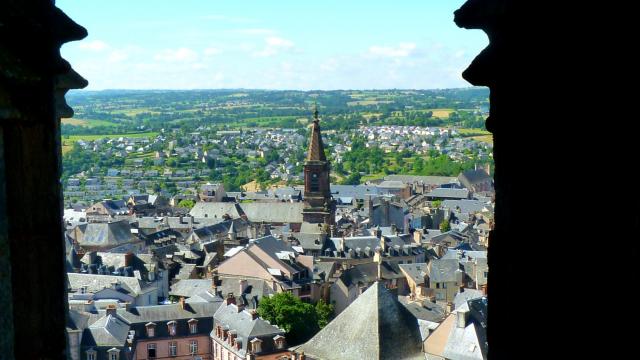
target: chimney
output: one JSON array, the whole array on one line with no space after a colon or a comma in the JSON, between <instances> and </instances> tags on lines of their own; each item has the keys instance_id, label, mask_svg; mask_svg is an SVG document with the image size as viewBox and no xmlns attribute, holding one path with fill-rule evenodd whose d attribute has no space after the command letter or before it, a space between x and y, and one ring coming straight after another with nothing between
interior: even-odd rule
<instances>
[{"instance_id":1,"label":"chimney","mask_svg":"<svg viewBox=\"0 0 640 360\"><path fill-rule=\"evenodd\" d=\"M184 310L185 308L185 299L184 297L180 297L179 301L180 307L180 308Z\"/></svg>"},{"instance_id":2,"label":"chimney","mask_svg":"<svg viewBox=\"0 0 640 360\"><path fill-rule=\"evenodd\" d=\"M457 327L460 328L465 328L466 326L467 311L463 311L459 310L456 313L456 319Z\"/></svg>"},{"instance_id":3,"label":"chimney","mask_svg":"<svg viewBox=\"0 0 640 360\"><path fill-rule=\"evenodd\" d=\"M225 305L235 304L236 302L235 298L233 293L228 293L225 301Z\"/></svg>"},{"instance_id":4,"label":"chimney","mask_svg":"<svg viewBox=\"0 0 640 360\"><path fill-rule=\"evenodd\" d=\"M132 266L133 266L133 263L134 255L132 252L128 252L124 255L125 261L125 267Z\"/></svg>"},{"instance_id":5,"label":"chimney","mask_svg":"<svg viewBox=\"0 0 640 360\"><path fill-rule=\"evenodd\" d=\"M452 312L454 309L454 304L451 302L447 302L446 307L446 311L448 314Z\"/></svg>"},{"instance_id":6,"label":"chimney","mask_svg":"<svg viewBox=\"0 0 640 360\"><path fill-rule=\"evenodd\" d=\"M109 304L106 308L106 315L110 315L115 316L117 312L117 309L115 304Z\"/></svg>"},{"instance_id":7,"label":"chimney","mask_svg":"<svg viewBox=\"0 0 640 360\"><path fill-rule=\"evenodd\" d=\"M239 280L239 294L243 294L245 290L247 287L247 281L246 279L243 279Z\"/></svg>"}]
</instances>

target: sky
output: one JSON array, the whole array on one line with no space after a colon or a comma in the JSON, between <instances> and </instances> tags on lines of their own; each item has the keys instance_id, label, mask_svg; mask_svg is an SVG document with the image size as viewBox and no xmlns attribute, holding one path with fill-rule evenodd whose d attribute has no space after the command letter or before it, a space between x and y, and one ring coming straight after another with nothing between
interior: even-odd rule
<instances>
[{"instance_id":1,"label":"sky","mask_svg":"<svg viewBox=\"0 0 640 360\"><path fill-rule=\"evenodd\" d=\"M316 90L355 89L431 89L469 87L460 74L489 41L483 31L460 29L453 22L453 14L466 0L139 0L58 0L55 4L89 32L88 38L63 45L61 53L89 83L88 90L117 89L215 89L226 88Z\"/></svg>"}]
</instances>

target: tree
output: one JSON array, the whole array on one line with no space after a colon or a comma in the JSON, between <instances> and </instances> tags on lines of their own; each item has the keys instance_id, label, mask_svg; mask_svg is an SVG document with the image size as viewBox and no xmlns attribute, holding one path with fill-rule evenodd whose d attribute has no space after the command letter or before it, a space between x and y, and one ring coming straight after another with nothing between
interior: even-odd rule
<instances>
[{"instance_id":1,"label":"tree","mask_svg":"<svg viewBox=\"0 0 640 360\"><path fill-rule=\"evenodd\" d=\"M342 181L342 184L345 185L359 185L361 181L361 175L357 172L352 172L349 176Z\"/></svg>"},{"instance_id":2,"label":"tree","mask_svg":"<svg viewBox=\"0 0 640 360\"><path fill-rule=\"evenodd\" d=\"M271 297L263 297L259 304L257 311L259 316L284 329L290 342L296 344L304 342L311 338L320 329L318 315L314 306L303 302L298 298L289 292L278 293Z\"/></svg>"},{"instance_id":3,"label":"tree","mask_svg":"<svg viewBox=\"0 0 640 360\"><path fill-rule=\"evenodd\" d=\"M183 199L178 203L178 207L181 207L191 209L195 206L195 202L193 200L189 199Z\"/></svg>"},{"instance_id":4,"label":"tree","mask_svg":"<svg viewBox=\"0 0 640 360\"><path fill-rule=\"evenodd\" d=\"M451 228L449 220L443 220L440 224L439 228L442 233L447 232L451 230Z\"/></svg>"},{"instance_id":5,"label":"tree","mask_svg":"<svg viewBox=\"0 0 640 360\"><path fill-rule=\"evenodd\" d=\"M315 308L318 319L318 325L320 329L324 328L329 322L333 315L334 309L333 305L325 303L322 299L316 303Z\"/></svg>"}]
</instances>

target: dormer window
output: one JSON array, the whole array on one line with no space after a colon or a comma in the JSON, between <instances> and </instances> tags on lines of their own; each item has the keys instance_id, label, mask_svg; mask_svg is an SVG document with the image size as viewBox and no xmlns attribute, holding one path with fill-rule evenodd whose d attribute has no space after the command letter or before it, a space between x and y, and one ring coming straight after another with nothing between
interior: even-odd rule
<instances>
[{"instance_id":1,"label":"dormer window","mask_svg":"<svg viewBox=\"0 0 640 360\"><path fill-rule=\"evenodd\" d=\"M175 336L176 334L176 325L177 325L176 321L171 321L167 323L169 335L171 336Z\"/></svg>"},{"instance_id":2,"label":"dormer window","mask_svg":"<svg viewBox=\"0 0 640 360\"><path fill-rule=\"evenodd\" d=\"M107 351L109 360L119 360L119 354L120 350L116 348L111 348L111 349Z\"/></svg>"},{"instance_id":3,"label":"dormer window","mask_svg":"<svg viewBox=\"0 0 640 360\"><path fill-rule=\"evenodd\" d=\"M93 349L91 349L86 351L87 359L88 360L96 360L96 351Z\"/></svg>"},{"instance_id":4,"label":"dormer window","mask_svg":"<svg viewBox=\"0 0 640 360\"><path fill-rule=\"evenodd\" d=\"M147 335L149 337L154 337L155 335L155 328L156 324L154 323L148 323L144 326L146 327Z\"/></svg>"},{"instance_id":5,"label":"dormer window","mask_svg":"<svg viewBox=\"0 0 640 360\"><path fill-rule=\"evenodd\" d=\"M262 351L261 346L262 348L262 340L258 339L260 338L255 338L250 341L252 354L253 353L256 354L261 352Z\"/></svg>"},{"instance_id":6,"label":"dormer window","mask_svg":"<svg viewBox=\"0 0 640 360\"><path fill-rule=\"evenodd\" d=\"M283 349L285 345L285 337L281 335L278 335L273 338L275 346L278 349Z\"/></svg>"},{"instance_id":7,"label":"dormer window","mask_svg":"<svg viewBox=\"0 0 640 360\"><path fill-rule=\"evenodd\" d=\"M198 327L197 325L198 321L194 319L191 319L188 321L190 334L196 334L198 331Z\"/></svg>"}]
</instances>

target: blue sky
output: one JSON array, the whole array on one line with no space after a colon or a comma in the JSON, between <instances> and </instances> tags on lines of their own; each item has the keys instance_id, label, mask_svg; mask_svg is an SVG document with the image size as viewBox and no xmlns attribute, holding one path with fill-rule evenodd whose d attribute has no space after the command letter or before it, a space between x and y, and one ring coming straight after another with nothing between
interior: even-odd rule
<instances>
[{"instance_id":1,"label":"blue sky","mask_svg":"<svg viewBox=\"0 0 640 360\"><path fill-rule=\"evenodd\" d=\"M453 22L453 13L465 0L200 0L57 0L56 5L89 31L89 36L81 41L64 44L62 54L89 83L88 89L173 89L236 88L309 90L314 89L384 89L389 88L422 89L465 87L470 85L459 76L473 58L489 42L483 32L460 29Z\"/></svg>"}]
</instances>

